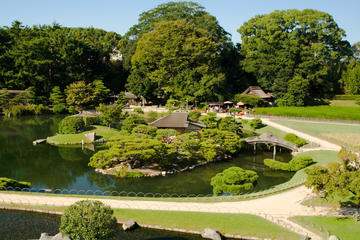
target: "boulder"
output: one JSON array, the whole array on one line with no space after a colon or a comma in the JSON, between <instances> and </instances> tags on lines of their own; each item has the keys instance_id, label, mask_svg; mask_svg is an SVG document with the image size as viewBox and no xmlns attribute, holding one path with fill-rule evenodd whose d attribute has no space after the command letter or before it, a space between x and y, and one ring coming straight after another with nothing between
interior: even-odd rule
<instances>
[{"instance_id":1,"label":"boulder","mask_svg":"<svg viewBox=\"0 0 360 240\"><path fill-rule=\"evenodd\" d=\"M61 235L63 234L61 233L59 233L55 235L52 239L53 240L71 240L69 237Z\"/></svg>"},{"instance_id":2,"label":"boulder","mask_svg":"<svg viewBox=\"0 0 360 240\"><path fill-rule=\"evenodd\" d=\"M138 224L133 220L129 220L125 222L124 222L122 226L122 227L124 231L131 230L132 230L138 227Z\"/></svg>"},{"instance_id":3,"label":"boulder","mask_svg":"<svg viewBox=\"0 0 360 240\"><path fill-rule=\"evenodd\" d=\"M222 235L216 230L209 228L205 228L201 233L201 237L206 239L217 240L222 240Z\"/></svg>"},{"instance_id":4,"label":"boulder","mask_svg":"<svg viewBox=\"0 0 360 240\"><path fill-rule=\"evenodd\" d=\"M331 235L328 240L339 240L339 238L337 236L333 235Z\"/></svg>"},{"instance_id":5,"label":"boulder","mask_svg":"<svg viewBox=\"0 0 360 240\"><path fill-rule=\"evenodd\" d=\"M51 240L52 239L52 235L51 237L48 233L41 233L40 239L38 240Z\"/></svg>"},{"instance_id":6,"label":"boulder","mask_svg":"<svg viewBox=\"0 0 360 240\"><path fill-rule=\"evenodd\" d=\"M96 139L96 133L94 132L89 133L85 134L85 136L88 140L90 142L94 142Z\"/></svg>"}]
</instances>

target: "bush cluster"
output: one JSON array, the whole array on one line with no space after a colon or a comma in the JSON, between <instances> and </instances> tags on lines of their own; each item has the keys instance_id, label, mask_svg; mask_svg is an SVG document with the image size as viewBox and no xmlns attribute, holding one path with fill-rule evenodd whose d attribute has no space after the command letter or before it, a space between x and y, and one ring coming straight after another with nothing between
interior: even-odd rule
<instances>
[{"instance_id":1,"label":"bush cluster","mask_svg":"<svg viewBox=\"0 0 360 240\"><path fill-rule=\"evenodd\" d=\"M7 116L9 113L14 116L29 115L37 115L49 113L51 112L49 108L50 107L45 106L41 104L38 105L34 104L20 105L22 104L18 105L14 105L7 109L4 109L4 112Z\"/></svg>"},{"instance_id":2,"label":"bush cluster","mask_svg":"<svg viewBox=\"0 0 360 240\"><path fill-rule=\"evenodd\" d=\"M98 125L102 124L101 123L100 118L99 116L86 116L83 118L85 125L85 126Z\"/></svg>"},{"instance_id":3,"label":"bush cluster","mask_svg":"<svg viewBox=\"0 0 360 240\"><path fill-rule=\"evenodd\" d=\"M54 105L52 111L54 112L52 113L59 114L66 113L67 111L66 105L64 103L61 103Z\"/></svg>"},{"instance_id":4,"label":"bush cluster","mask_svg":"<svg viewBox=\"0 0 360 240\"><path fill-rule=\"evenodd\" d=\"M360 95L335 95L334 100L360 100Z\"/></svg>"},{"instance_id":5,"label":"bush cluster","mask_svg":"<svg viewBox=\"0 0 360 240\"><path fill-rule=\"evenodd\" d=\"M284 140L288 141L289 142L293 143L297 145L297 147L300 147L306 144L307 143L306 140L301 138L294 134L290 133L289 133L284 136Z\"/></svg>"},{"instance_id":6,"label":"bush cluster","mask_svg":"<svg viewBox=\"0 0 360 240\"><path fill-rule=\"evenodd\" d=\"M277 170L279 170L295 172L303 168L304 168L312 163L313 163L313 161L312 157L306 156L299 156L294 158L287 163L286 163L271 159L264 159L264 164L270 168Z\"/></svg>"},{"instance_id":7,"label":"bush cluster","mask_svg":"<svg viewBox=\"0 0 360 240\"><path fill-rule=\"evenodd\" d=\"M253 119L252 119L249 124L250 124L250 127L255 130L256 129L258 129L264 126L261 119L257 118Z\"/></svg>"},{"instance_id":8,"label":"bush cluster","mask_svg":"<svg viewBox=\"0 0 360 240\"><path fill-rule=\"evenodd\" d=\"M58 127L58 130L60 134L75 134L83 131L85 126L85 124L82 117L76 116L68 116L61 120Z\"/></svg>"},{"instance_id":9,"label":"bush cluster","mask_svg":"<svg viewBox=\"0 0 360 240\"><path fill-rule=\"evenodd\" d=\"M22 181L17 181L9 178L1 177L0 180L0 190L4 190L10 188L18 188L22 189L25 188L29 188L31 187L31 183Z\"/></svg>"}]
</instances>

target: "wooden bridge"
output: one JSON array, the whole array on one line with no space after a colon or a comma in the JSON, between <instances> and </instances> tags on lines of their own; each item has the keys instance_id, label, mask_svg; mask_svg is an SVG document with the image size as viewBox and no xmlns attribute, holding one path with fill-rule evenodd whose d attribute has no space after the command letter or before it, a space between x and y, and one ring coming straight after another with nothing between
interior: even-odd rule
<instances>
[{"instance_id":1,"label":"wooden bridge","mask_svg":"<svg viewBox=\"0 0 360 240\"><path fill-rule=\"evenodd\" d=\"M256 145L257 143L261 143L269 145L273 145L273 157L275 160L276 152L276 146L278 146L286 148L296 152L300 150L299 149L296 145L292 143L281 139L277 137L270 132L267 132L259 136L245 138L245 141L249 144L253 144L254 148L254 153L256 153Z\"/></svg>"}]
</instances>

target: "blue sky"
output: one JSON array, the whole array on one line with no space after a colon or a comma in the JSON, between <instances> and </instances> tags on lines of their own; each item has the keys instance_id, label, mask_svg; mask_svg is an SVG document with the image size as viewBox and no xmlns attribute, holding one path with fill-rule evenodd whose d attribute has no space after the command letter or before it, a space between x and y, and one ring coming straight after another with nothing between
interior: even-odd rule
<instances>
[{"instance_id":1,"label":"blue sky","mask_svg":"<svg viewBox=\"0 0 360 240\"><path fill-rule=\"evenodd\" d=\"M12 21L17 20L21 21L25 25L31 26L35 24L50 24L55 21L63 26L76 27L92 27L104 29L108 31L114 31L122 35L133 25L137 23L138 15L143 12L153 8L162 3L169 2L164 0L97 0L3 0L0 11L0 26L10 26ZM360 40L360 0L298 0L296 1L290 0L194 0L206 8L206 10L217 18L221 26L232 35L233 42L240 42L240 36L236 30L245 22L256 15L269 13L274 10L311 8L326 12L332 15L335 20L340 27L345 30L347 36L346 39L352 44Z\"/></svg>"}]
</instances>

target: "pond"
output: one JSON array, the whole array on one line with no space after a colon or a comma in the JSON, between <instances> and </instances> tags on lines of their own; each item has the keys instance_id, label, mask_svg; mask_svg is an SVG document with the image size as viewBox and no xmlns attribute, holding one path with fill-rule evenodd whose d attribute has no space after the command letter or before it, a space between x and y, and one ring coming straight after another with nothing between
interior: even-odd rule
<instances>
[{"instance_id":1,"label":"pond","mask_svg":"<svg viewBox=\"0 0 360 240\"><path fill-rule=\"evenodd\" d=\"M210 164L206 166L197 168L191 171L163 177L128 179L122 179L97 173L91 168L87 166L88 161L94 152L88 149L83 149L79 146L60 147L44 144L33 146L31 141L56 134L58 123L62 116L28 116L8 119L0 117L0 177L6 177L18 180L31 182L33 188L60 189L71 189L80 190L130 192L184 194L209 194L213 191L210 182L211 177L231 166L236 166L256 171L260 176L254 191L263 190L275 185L288 181L294 174L274 171L263 165L263 159L272 157L272 151L258 152L256 156L250 152L245 152L230 160ZM288 161L291 157L289 152L277 153L277 159Z\"/></svg>"},{"instance_id":2,"label":"pond","mask_svg":"<svg viewBox=\"0 0 360 240\"><path fill-rule=\"evenodd\" d=\"M60 220L60 216L19 211L0 210L0 238L3 239L19 240L30 239L40 239L41 233L45 232L54 235L59 232ZM140 228L133 231L125 232L121 230L119 225L119 229L113 239L132 240L198 240L202 239L200 236L175 232L156 230Z\"/></svg>"}]
</instances>

